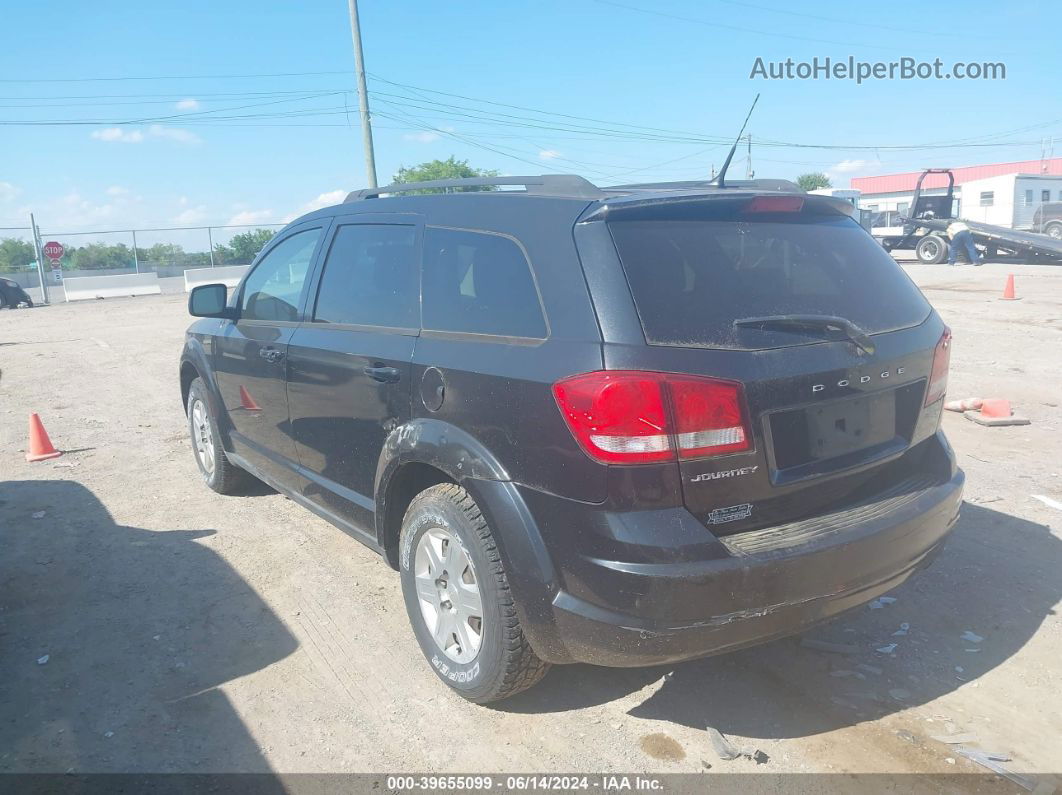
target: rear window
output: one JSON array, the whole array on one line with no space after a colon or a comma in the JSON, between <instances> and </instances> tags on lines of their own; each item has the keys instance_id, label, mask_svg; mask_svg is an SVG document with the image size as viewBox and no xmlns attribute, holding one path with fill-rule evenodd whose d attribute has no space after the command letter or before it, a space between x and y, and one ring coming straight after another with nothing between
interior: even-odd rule
<instances>
[{"instance_id":1,"label":"rear window","mask_svg":"<svg viewBox=\"0 0 1062 795\"><path fill-rule=\"evenodd\" d=\"M760 349L821 342L824 336L814 331L778 330L734 326L736 319L792 314L841 316L871 334L919 325L929 314L929 304L894 260L850 217L834 214L822 215L805 212L736 214L698 218L611 221L609 225L630 286L647 341L651 344L697 347Z\"/></svg>"},{"instance_id":2,"label":"rear window","mask_svg":"<svg viewBox=\"0 0 1062 795\"><path fill-rule=\"evenodd\" d=\"M491 233L434 227L427 227L424 239L423 289L423 327L432 330L540 339L547 337L547 329L539 297L529 264L520 247L510 238Z\"/></svg>"}]
</instances>

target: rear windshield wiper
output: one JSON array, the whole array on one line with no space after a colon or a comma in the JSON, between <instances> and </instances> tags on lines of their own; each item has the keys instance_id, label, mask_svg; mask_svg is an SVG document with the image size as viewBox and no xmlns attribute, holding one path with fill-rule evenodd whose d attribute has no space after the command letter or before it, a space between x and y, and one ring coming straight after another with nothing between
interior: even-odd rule
<instances>
[{"instance_id":1,"label":"rear windshield wiper","mask_svg":"<svg viewBox=\"0 0 1062 795\"><path fill-rule=\"evenodd\" d=\"M852 343L868 354L874 354L875 346L867 333L853 322L841 317L824 315L806 315L795 314L744 318L734 320L733 326L740 328L759 328L764 330L823 331L838 331L845 334Z\"/></svg>"}]
</instances>

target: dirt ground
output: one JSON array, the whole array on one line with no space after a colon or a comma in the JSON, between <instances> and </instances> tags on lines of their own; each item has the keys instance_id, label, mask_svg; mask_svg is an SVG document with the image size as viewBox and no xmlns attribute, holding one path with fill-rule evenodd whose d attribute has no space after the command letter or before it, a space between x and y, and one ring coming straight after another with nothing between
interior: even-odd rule
<instances>
[{"instance_id":1,"label":"dirt ground","mask_svg":"<svg viewBox=\"0 0 1062 795\"><path fill-rule=\"evenodd\" d=\"M397 575L367 548L266 487L247 497L219 497L199 481L178 396L177 360L188 319L183 294L111 300L0 312L0 771L223 771L338 772L356 771L901 772L982 771L932 735L971 734L967 746L1010 755L1009 769L1026 774L1062 772L1062 696L1058 684L1062 629L1056 609L1062 595L1062 513L1031 495L1062 500L1062 266L955 267L911 265L909 271L955 332L949 396L1008 397L1031 426L986 429L952 413L943 422L968 477L966 504L952 540L933 567L891 594L896 602L855 612L812 633L813 638L857 645L859 653L843 655L811 650L792 638L731 655L668 667L616 671L582 665L557 667L533 690L490 708L472 705L446 691L425 663L406 622ZM63 457L29 465L22 457L28 411L39 411ZM719 761L704 729L710 725L769 759ZM1007 273L1015 273L1020 301L998 301Z\"/></svg>"}]
</instances>

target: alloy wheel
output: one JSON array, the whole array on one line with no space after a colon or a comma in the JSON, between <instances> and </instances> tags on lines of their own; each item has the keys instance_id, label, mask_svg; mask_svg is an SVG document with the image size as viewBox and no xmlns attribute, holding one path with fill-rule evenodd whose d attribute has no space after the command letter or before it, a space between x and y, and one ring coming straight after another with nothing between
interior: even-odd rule
<instances>
[{"instance_id":1,"label":"alloy wheel","mask_svg":"<svg viewBox=\"0 0 1062 795\"><path fill-rule=\"evenodd\" d=\"M191 413L192 435L197 457L202 467L207 474L212 474L214 469L214 443L211 425L205 404L201 399L196 399L192 405Z\"/></svg>"},{"instance_id":2,"label":"alloy wheel","mask_svg":"<svg viewBox=\"0 0 1062 795\"><path fill-rule=\"evenodd\" d=\"M478 653L482 642L484 623L481 592L473 564L467 552L455 535L440 527L433 527L424 532L417 544L413 571L418 602L425 625L440 650L454 662L462 664L471 662Z\"/></svg>"}]
</instances>

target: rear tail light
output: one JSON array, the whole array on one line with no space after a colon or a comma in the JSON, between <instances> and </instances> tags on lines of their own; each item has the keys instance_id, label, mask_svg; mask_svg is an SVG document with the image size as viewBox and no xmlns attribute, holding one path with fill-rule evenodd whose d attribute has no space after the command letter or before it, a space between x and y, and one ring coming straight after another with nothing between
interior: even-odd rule
<instances>
[{"instance_id":1,"label":"rear tail light","mask_svg":"<svg viewBox=\"0 0 1062 795\"><path fill-rule=\"evenodd\" d=\"M638 371L599 371L571 377L557 382L553 388L556 401L572 433L589 456L604 463L635 464L712 456L751 449L751 437L743 407L742 387L738 383L707 378Z\"/></svg>"},{"instance_id":2,"label":"rear tail light","mask_svg":"<svg viewBox=\"0 0 1062 795\"><path fill-rule=\"evenodd\" d=\"M946 394L952 339L951 329L946 327L935 348L930 376L923 405L928 406L942 398Z\"/></svg>"}]
</instances>

